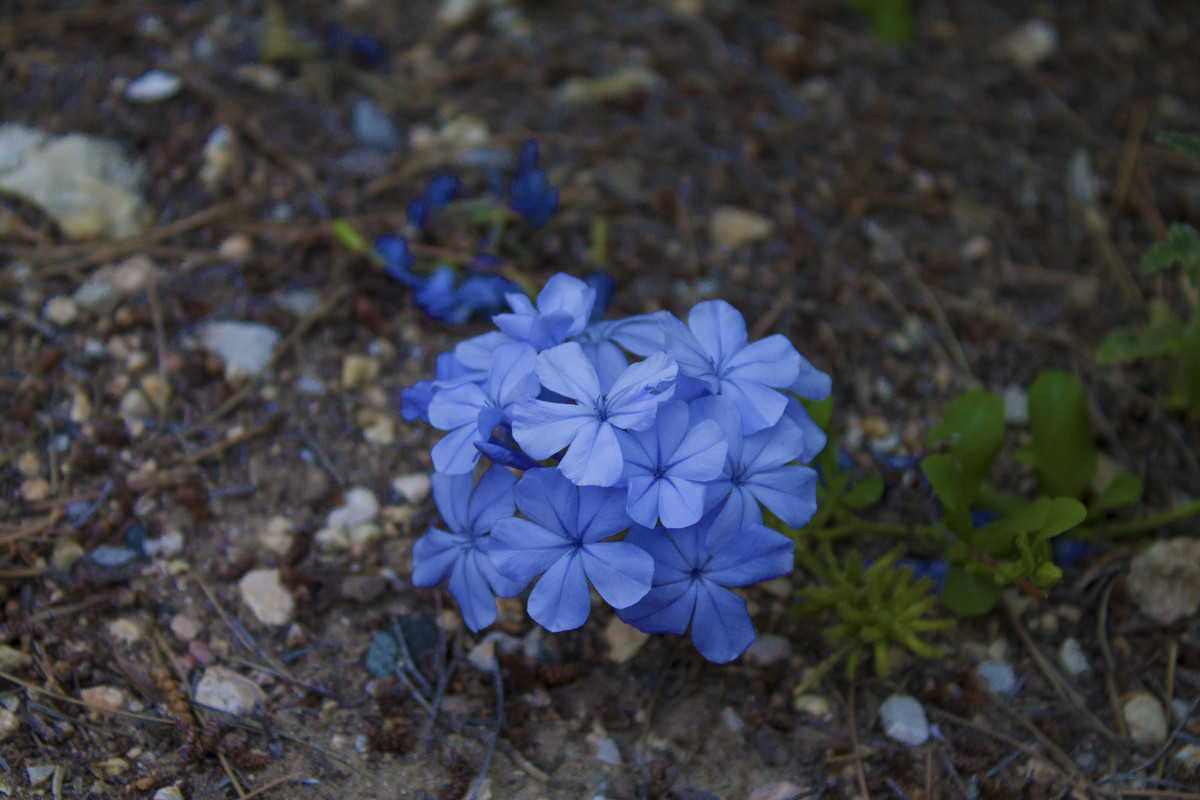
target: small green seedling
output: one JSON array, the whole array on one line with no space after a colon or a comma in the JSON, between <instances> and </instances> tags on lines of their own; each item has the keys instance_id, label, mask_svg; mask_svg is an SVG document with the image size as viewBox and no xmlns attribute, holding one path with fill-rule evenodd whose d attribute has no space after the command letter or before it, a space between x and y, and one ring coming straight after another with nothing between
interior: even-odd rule
<instances>
[{"instance_id":1,"label":"small green seedling","mask_svg":"<svg viewBox=\"0 0 1200 800\"><path fill-rule=\"evenodd\" d=\"M817 486L817 512L803 530L810 532L819 530L830 523L850 515L879 501L884 491L884 482L882 476L873 476L857 482L852 482L853 474L839 463L840 442L831 427L832 407L832 398L817 402L804 402L811 418L826 434L827 438L825 446L812 463L821 476Z\"/></svg>"},{"instance_id":2,"label":"small green seedling","mask_svg":"<svg viewBox=\"0 0 1200 800\"><path fill-rule=\"evenodd\" d=\"M1143 274L1152 274L1176 265L1181 267L1190 287L1190 318L1185 320L1172 310L1161 306L1153 309L1145 326L1118 329L1110 334L1099 350L1099 359L1105 363L1119 363L1146 360L1158 362L1162 369L1168 388L1163 400L1165 407L1190 410L1194 414L1200 415L1200 314L1196 313L1196 297L1200 292L1200 233L1189 224L1175 224L1170 227L1167 238L1151 247L1144 257L1141 266ZM1183 134L1170 133L1160 135L1159 140L1194 158L1200 167L1200 137Z\"/></svg>"},{"instance_id":3,"label":"small green seedling","mask_svg":"<svg viewBox=\"0 0 1200 800\"><path fill-rule=\"evenodd\" d=\"M894 44L906 44L912 40L914 32L913 19L910 0L844 0L845 5L865 20L872 33L881 40Z\"/></svg>"}]
</instances>

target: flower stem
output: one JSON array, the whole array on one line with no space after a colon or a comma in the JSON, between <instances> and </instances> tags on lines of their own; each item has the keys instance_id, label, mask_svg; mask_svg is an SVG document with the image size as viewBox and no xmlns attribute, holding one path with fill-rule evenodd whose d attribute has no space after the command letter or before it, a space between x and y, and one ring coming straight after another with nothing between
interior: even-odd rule
<instances>
[{"instance_id":1,"label":"flower stem","mask_svg":"<svg viewBox=\"0 0 1200 800\"><path fill-rule=\"evenodd\" d=\"M1091 536L1107 536L1117 538L1131 537L1146 533L1200 513L1200 499L1196 499L1151 516L1138 519L1087 527L1082 530Z\"/></svg>"}]
</instances>

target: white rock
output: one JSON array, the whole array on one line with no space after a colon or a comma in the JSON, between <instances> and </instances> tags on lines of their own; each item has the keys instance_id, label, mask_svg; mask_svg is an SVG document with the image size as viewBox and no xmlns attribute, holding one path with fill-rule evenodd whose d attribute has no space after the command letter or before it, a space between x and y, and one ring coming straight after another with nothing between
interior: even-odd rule
<instances>
[{"instance_id":1,"label":"white rock","mask_svg":"<svg viewBox=\"0 0 1200 800\"><path fill-rule=\"evenodd\" d=\"M441 0L435 14L435 19L440 26L447 28L457 28L469 23L486 12L488 5L488 0Z\"/></svg>"},{"instance_id":2,"label":"white rock","mask_svg":"<svg viewBox=\"0 0 1200 800\"><path fill-rule=\"evenodd\" d=\"M19 717L11 711L5 708L0 707L0 742L5 741L20 729L21 722Z\"/></svg>"},{"instance_id":3,"label":"white rock","mask_svg":"<svg viewBox=\"0 0 1200 800\"><path fill-rule=\"evenodd\" d=\"M1128 580L1129 594L1142 611L1162 625L1168 625L1195 614L1200 604L1200 538L1181 537L1155 543L1132 560Z\"/></svg>"},{"instance_id":4,"label":"white rock","mask_svg":"<svg viewBox=\"0 0 1200 800\"><path fill-rule=\"evenodd\" d=\"M614 616L606 626L604 632L605 639L608 645L608 658L617 663L624 663L631 659L641 648L648 639L649 635L631 626Z\"/></svg>"},{"instance_id":5,"label":"white rock","mask_svg":"<svg viewBox=\"0 0 1200 800\"><path fill-rule=\"evenodd\" d=\"M266 367L281 337L278 331L264 324L232 321L218 321L205 324L199 331L199 342L207 349L215 353L228 368L250 375L257 375Z\"/></svg>"},{"instance_id":6,"label":"white rock","mask_svg":"<svg viewBox=\"0 0 1200 800\"><path fill-rule=\"evenodd\" d=\"M241 579L238 584L242 600L262 623L268 625L280 625L291 621L295 608L295 602L291 592L282 584L280 569L268 568L249 571Z\"/></svg>"},{"instance_id":7,"label":"white rock","mask_svg":"<svg viewBox=\"0 0 1200 800\"><path fill-rule=\"evenodd\" d=\"M178 93L182 87L182 80L177 76L162 70L152 69L127 84L124 91L125 98L131 102L140 103L151 103L167 99Z\"/></svg>"},{"instance_id":8,"label":"white rock","mask_svg":"<svg viewBox=\"0 0 1200 800\"><path fill-rule=\"evenodd\" d=\"M774 635L764 635L757 638L746 651L745 656L748 663L760 665L768 665L786 661L791 655L791 644L785 637Z\"/></svg>"},{"instance_id":9,"label":"white rock","mask_svg":"<svg viewBox=\"0 0 1200 800\"><path fill-rule=\"evenodd\" d=\"M1132 694L1126 699L1122 707L1122 712L1131 739L1136 745L1149 747L1164 744L1167 736L1167 724L1162 705L1156 697L1148 692L1140 691Z\"/></svg>"},{"instance_id":10,"label":"white rock","mask_svg":"<svg viewBox=\"0 0 1200 800\"><path fill-rule=\"evenodd\" d=\"M1003 392L1002 397L1006 422L1015 425L1027 425L1029 420L1028 395L1025 389L1018 385L1009 385Z\"/></svg>"},{"instance_id":11,"label":"white rock","mask_svg":"<svg viewBox=\"0 0 1200 800\"><path fill-rule=\"evenodd\" d=\"M14 123L0 125L0 188L29 199L53 217L67 237L74 240L87 240L101 237L122 238L142 232L151 220L151 214L140 193L141 170L128 160L116 143L80 134L57 137Z\"/></svg>"},{"instance_id":12,"label":"white rock","mask_svg":"<svg viewBox=\"0 0 1200 800\"><path fill-rule=\"evenodd\" d=\"M212 191L221 186L237 158L237 154L234 138L229 128L223 125L213 127L202 149L202 162L199 172L200 179Z\"/></svg>"},{"instance_id":13,"label":"white rock","mask_svg":"<svg viewBox=\"0 0 1200 800\"><path fill-rule=\"evenodd\" d=\"M78 304L69 297L57 296L49 299L43 307L41 316L48 322L59 327L68 327L77 320L79 313Z\"/></svg>"},{"instance_id":14,"label":"white rock","mask_svg":"<svg viewBox=\"0 0 1200 800\"><path fill-rule=\"evenodd\" d=\"M1063 641L1059 651L1060 662L1067 672L1074 677L1078 677L1090 671L1090 664L1079 641L1072 636Z\"/></svg>"},{"instance_id":15,"label":"white rock","mask_svg":"<svg viewBox=\"0 0 1200 800\"><path fill-rule=\"evenodd\" d=\"M254 710L256 705L265 704L266 697L262 689L256 683L229 669L217 665L206 669L195 690L196 703L218 710L234 714L249 714Z\"/></svg>"},{"instance_id":16,"label":"white rock","mask_svg":"<svg viewBox=\"0 0 1200 800\"><path fill-rule=\"evenodd\" d=\"M391 151L403 144L401 138L389 116L370 100L366 98L360 98L352 105L351 124L355 136L360 144L383 151Z\"/></svg>"},{"instance_id":17,"label":"white rock","mask_svg":"<svg viewBox=\"0 0 1200 800\"><path fill-rule=\"evenodd\" d=\"M380 373L380 364L378 359L356 354L350 354L343 358L341 370L341 384L343 389L354 391L360 391L376 384Z\"/></svg>"},{"instance_id":18,"label":"white rock","mask_svg":"<svg viewBox=\"0 0 1200 800\"><path fill-rule=\"evenodd\" d=\"M619 750L615 741L608 737L600 737L596 739L596 759L598 762L614 766L620 766L621 761Z\"/></svg>"},{"instance_id":19,"label":"white rock","mask_svg":"<svg viewBox=\"0 0 1200 800\"><path fill-rule=\"evenodd\" d=\"M1186 744L1175 754L1174 759L1190 771L1200 770L1200 745L1194 744Z\"/></svg>"},{"instance_id":20,"label":"white rock","mask_svg":"<svg viewBox=\"0 0 1200 800\"><path fill-rule=\"evenodd\" d=\"M122 617L110 622L107 627L108 633L115 639L122 642L127 645L132 645L141 639L143 634L141 625L134 619Z\"/></svg>"},{"instance_id":21,"label":"white rock","mask_svg":"<svg viewBox=\"0 0 1200 800\"><path fill-rule=\"evenodd\" d=\"M1004 47L1005 54L1021 69L1031 69L1054 53L1058 42L1058 35L1055 26L1047 20L1031 19L1024 23L1005 40Z\"/></svg>"},{"instance_id":22,"label":"white rock","mask_svg":"<svg viewBox=\"0 0 1200 800\"><path fill-rule=\"evenodd\" d=\"M732 708L727 706L722 709L721 717L723 722L728 729L734 733L739 734L744 733L746 729L746 724L737 714Z\"/></svg>"},{"instance_id":23,"label":"white rock","mask_svg":"<svg viewBox=\"0 0 1200 800\"><path fill-rule=\"evenodd\" d=\"M655 91L663 82L662 77L645 66L634 64L621 67L610 75L594 78L587 78L578 76L567 79L556 89L554 97L556 102L566 106L580 106L639 97Z\"/></svg>"},{"instance_id":24,"label":"white rock","mask_svg":"<svg viewBox=\"0 0 1200 800\"><path fill-rule=\"evenodd\" d=\"M259 536L259 543L265 549L278 555L287 555L291 550L295 541L295 526L291 519L283 516L275 516L267 522L263 531Z\"/></svg>"},{"instance_id":25,"label":"white rock","mask_svg":"<svg viewBox=\"0 0 1200 800\"><path fill-rule=\"evenodd\" d=\"M345 492L343 498L343 504L329 512L326 521L326 527L333 528L344 528L348 529L360 524L374 520L380 509L379 503L374 493L369 489L362 487L353 487Z\"/></svg>"},{"instance_id":26,"label":"white rock","mask_svg":"<svg viewBox=\"0 0 1200 800\"><path fill-rule=\"evenodd\" d=\"M172 785L160 788L156 791L151 800L184 800L184 796L178 784L172 784Z\"/></svg>"},{"instance_id":27,"label":"white rock","mask_svg":"<svg viewBox=\"0 0 1200 800\"><path fill-rule=\"evenodd\" d=\"M124 710L129 703L129 694L122 689L112 686L97 686L81 689L80 694L81 700L89 706L108 711Z\"/></svg>"},{"instance_id":28,"label":"white rock","mask_svg":"<svg viewBox=\"0 0 1200 800\"><path fill-rule=\"evenodd\" d=\"M1007 661L989 661L980 665L977 670L977 676L982 682L987 692L994 695L1008 696L1014 694L1019 687L1016 675L1012 666Z\"/></svg>"},{"instance_id":29,"label":"white rock","mask_svg":"<svg viewBox=\"0 0 1200 800\"><path fill-rule=\"evenodd\" d=\"M0 668L7 672L14 672L23 668L32 663L32 657L23 651L5 644L0 644Z\"/></svg>"},{"instance_id":30,"label":"white rock","mask_svg":"<svg viewBox=\"0 0 1200 800\"><path fill-rule=\"evenodd\" d=\"M827 698L819 695L809 694L803 694L793 697L793 709L798 712L820 721L826 721L832 719L833 715L831 706Z\"/></svg>"},{"instance_id":31,"label":"white rock","mask_svg":"<svg viewBox=\"0 0 1200 800\"><path fill-rule=\"evenodd\" d=\"M881 725L885 734L893 740L915 747L925 744L930 734L929 725L923 707L915 698L905 695L893 694L882 705L880 709Z\"/></svg>"},{"instance_id":32,"label":"white rock","mask_svg":"<svg viewBox=\"0 0 1200 800\"><path fill-rule=\"evenodd\" d=\"M710 234L714 242L723 247L735 250L769 237L774 229L774 222L761 214L730 206L723 206L714 211L710 220Z\"/></svg>"},{"instance_id":33,"label":"white rock","mask_svg":"<svg viewBox=\"0 0 1200 800\"><path fill-rule=\"evenodd\" d=\"M418 504L424 501L429 495L431 491L431 480L429 475L425 473L412 473L392 479L391 487L410 504Z\"/></svg>"}]
</instances>

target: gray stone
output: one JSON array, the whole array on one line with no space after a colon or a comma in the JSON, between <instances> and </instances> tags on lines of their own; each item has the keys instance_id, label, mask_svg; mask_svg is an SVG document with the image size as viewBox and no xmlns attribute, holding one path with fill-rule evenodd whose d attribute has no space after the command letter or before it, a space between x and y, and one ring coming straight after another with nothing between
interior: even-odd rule
<instances>
[{"instance_id":1,"label":"gray stone","mask_svg":"<svg viewBox=\"0 0 1200 800\"><path fill-rule=\"evenodd\" d=\"M1072 636L1063 641L1059 651L1059 658L1062 665L1067 672L1074 677L1078 677L1090 671L1091 667L1079 641Z\"/></svg>"},{"instance_id":2,"label":"gray stone","mask_svg":"<svg viewBox=\"0 0 1200 800\"><path fill-rule=\"evenodd\" d=\"M167 99L177 94L183 86L182 80L177 76L162 70L152 69L127 84L124 91L125 98L131 102L140 103L152 103Z\"/></svg>"},{"instance_id":3,"label":"gray stone","mask_svg":"<svg viewBox=\"0 0 1200 800\"><path fill-rule=\"evenodd\" d=\"M989 661L980 665L977 671L977 676L982 682L987 692L994 695L1009 696L1015 694L1019 686L1014 669L1007 661Z\"/></svg>"},{"instance_id":4,"label":"gray stone","mask_svg":"<svg viewBox=\"0 0 1200 800\"><path fill-rule=\"evenodd\" d=\"M913 697L894 693L882 705L880 709L881 725L885 734L893 740L915 747L923 746L929 738L930 732L927 717L921 704Z\"/></svg>"},{"instance_id":5,"label":"gray stone","mask_svg":"<svg viewBox=\"0 0 1200 800\"><path fill-rule=\"evenodd\" d=\"M596 760L602 763L614 766L620 766L621 761L619 750L615 741L608 737L601 737L596 740Z\"/></svg>"},{"instance_id":6,"label":"gray stone","mask_svg":"<svg viewBox=\"0 0 1200 800\"><path fill-rule=\"evenodd\" d=\"M1181 537L1155 543L1132 560L1128 580L1128 590L1131 597L1144 613L1162 625L1168 625L1195 614L1200 604L1200 538Z\"/></svg>"},{"instance_id":7,"label":"gray stone","mask_svg":"<svg viewBox=\"0 0 1200 800\"><path fill-rule=\"evenodd\" d=\"M746 651L745 656L748 663L766 666L787 661L791 655L791 644L785 637L774 635L765 635L757 638Z\"/></svg>"},{"instance_id":8,"label":"gray stone","mask_svg":"<svg viewBox=\"0 0 1200 800\"><path fill-rule=\"evenodd\" d=\"M1142 690L1129 695L1122 706L1122 712L1130 738L1136 745L1148 747L1159 746L1167 740L1167 723L1161 702L1153 695Z\"/></svg>"},{"instance_id":9,"label":"gray stone","mask_svg":"<svg viewBox=\"0 0 1200 800\"><path fill-rule=\"evenodd\" d=\"M0 125L0 189L25 197L48 213L69 239L122 238L138 234L150 223L152 215L140 192L141 170L127 158L116 143L81 134L69 134L57 137L16 123Z\"/></svg>"},{"instance_id":10,"label":"gray stone","mask_svg":"<svg viewBox=\"0 0 1200 800\"><path fill-rule=\"evenodd\" d=\"M217 710L233 714L248 714L254 711L256 705L264 704L266 700L265 694L257 684L245 677L224 667L213 666L206 669L195 690L195 699L197 703Z\"/></svg>"},{"instance_id":11,"label":"gray stone","mask_svg":"<svg viewBox=\"0 0 1200 800\"><path fill-rule=\"evenodd\" d=\"M266 367L281 336L277 330L263 324L232 321L207 322L199 331L199 340L203 347L215 353L222 361L226 367L249 375L257 375Z\"/></svg>"},{"instance_id":12,"label":"gray stone","mask_svg":"<svg viewBox=\"0 0 1200 800\"><path fill-rule=\"evenodd\" d=\"M390 118L372 100L361 98L352 106L351 123L354 136L361 145L378 150L393 151L403 143L401 137Z\"/></svg>"}]
</instances>

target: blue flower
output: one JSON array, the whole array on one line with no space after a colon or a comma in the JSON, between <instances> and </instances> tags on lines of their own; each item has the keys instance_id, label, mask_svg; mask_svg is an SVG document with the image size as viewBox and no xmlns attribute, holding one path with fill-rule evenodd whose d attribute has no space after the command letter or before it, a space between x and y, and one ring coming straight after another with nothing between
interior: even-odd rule
<instances>
[{"instance_id":1,"label":"blue flower","mask_svg":"<svg viewBox=\"0 0 1200 800\"><path fill-rule=\"evenodd\" d=\"M530 139L523 144L518 157L518 169L509 182L509 199L511 208L523 217L532 228L540 228L550 219L557 208L559 200L559 191L551 185L543 170L536 165L540 154L536 139Z\"/></svg>"},{"instance_id":2,"label":"blue flower","mask_svg":"<svg viewBox=\"0 0 1200 800\"><path fill-rule=\"evenodd\" d=\"M717 478L725 465L727 446L725 435L715 422L705 419L694 426L690 424L688 406L681 400L659 406L654 426L645 431L622 435L619 440L624 458L628 489L627 510L631 518L640 525L652 528L660 519L666 528L680 528L697 523L705 510L706 483Z\"/></svg>"},{"instance_id":3,"label":"blue flower","mask_svg":"<svg viewBox=\"0 0 1200 800\"><path fill-rule=\"evenodd\" d=\"M761 505L766 507L790 528L797 530L810 520L816 509L816 471L793 462L810 460L815 453L805 431L785 414L774 426L747 436L743 436L736 406L725 397L709 396L694 401L691 406L693 420L713 421L728 439L728 459L722 475L708 486L710 504L722 502L714 530L732 530L752 524L763 524Z\"/></svg>"},{"instance_id":4,"label":"blue flower","mask_svg":"<svg viewBox=\"0 0 1200 800\"><path fill-rule=\"evenodd\" d=\"M584 276L584 282L596 292L595 301L588 320L593 323L602 320L606 313L616 287L615 279L610 275L601 271L594 271Z\"/></svg>"},{"instance_id":5,"label":"blue flower","mask_svg":"<svg viewBox=\"0 0 1200 800\"><path fill-rule=\"evenodd\" d=\"M624 350L643 357L664 349L665 340L659 319L669 312L657 312L652 314L639 315L619 320L593 321L579 334L571 339L580 345L585 355L596 369L602 385L611 384L628 365Z\"/></svg>"},{"instance_id":6,"label":"blue flower","mask_svg":"<svg viewBox=\"0 0 1200 800\"><path fill-rule=\"evenodd\" d=\"M521 400L513 408L513 432L518 443L534 459L546 459L566 447L559 469L571 482L581 485L614 486L624 476L624 459L617 438L617 430L642 431L653 425L658 406L672 397L677 370L674 361L661 352L626 368L606 392L603 388L597 372L576 343L569 342L539 353L537 360L537 376L544 388L576 403L561 403L535 399Z\"/></svg>"},{"instance_id":7,"label":"blue flower","mask_svg":"<svg viewBox=\"0 0 1200 800\"><path fill-rule=\"evenodd\" d=\"M499 572L522 585L541 574L528 599L530 617L551 632L580 627L590 614L589 580L601 597L614 608L626 608L645 596L655 569L653 559L643 550L626 542L602 541L628 528L630 521L624 510L624 494L621 490L575 486L556 469L527 470L515 489L516 506L527 519L513 518L498 521L493 530L488 552Z\"/></svg>"},{"instance_id":8,"label":"blue flower","mask_svg":"<svg viewBox=\"0 0 1200 800\"><path fill-rule=\"evenodd\" d=\"M777 389L790 387L796 381L801 369L801 356L786 338L777 334L750 344L744 318L732 305L720 299L698 303L689 313L687 326L673 316L662 317L666 340L666 351L678 362L680 375L697 381L709 392L727 397L734 401L741 416L743 433L750 434L774 425L783 414L788 397Z\"/></svg>"},{"instance_id":9,"label":"blue flower","mask_svg":"<svg viewBox=\"0 0 1200 800\"><path fill-rule=\"evenodd\" d=\"M649 553L654 558L654 574L650 591L637 604L617 611L622 620L644 632L684 634L690 624L693 643L702 656L712 662L726 663L740 656L754 640L755 634L745 600L727 588L745 586L789 574L794 569L794 545L790 539L761 525L710 533L713 517L709 515L693 526L677 530L632 528L623 541ZM719 547L710 546L711 541L725 542Z\"/></svg>"},{"instance_id":10,"label":"blue flower","mask_svg":"<svg viewBox=\"0 0 1200 800\"><path fill-rule=\"evenodd\" d=\"M912 559L898 559L894 565L897 569L907 567L912 572L913 580L928 579L934 583L934 593L940 593L943 589L948 571L948 563L942 559L935 559L927 561ZM863 566L867 566L865 560Z\"/></svg>"},{"instance_id":11,"label":"blue flower","mask_svg":"<svg viewBox=\"0 0 1200 800\"><path fill-rule=\"evenodd\" d=\"M467 320L470 312L464 313L458 303L455 288L456 275L454 269L447 265L438 265L422 286L414 292L413 299L417 306L430 318L458 326Z\"/></svg>"},{"instance_id":12,"label":"blue flower","mask_svg":"<svg viewBox=\"0 0 1200 800\"><path fill-rule=\"evenodd\" d=\"M471 473L452 475L436 473L431 477L433 497L447 530L433 527L413 545L413 586L426 588L437 585L448 577L448 589L459 605L464 621L471 630L477 631L491 624L496 618L497 610L493 595L512 597L520 593L526 584L499 574L488 554L490 533L498 521L513 516L515 476L503 467L491 467L482 477L472 492L474 481Z\"/></svg>"},{"instance_id":13,"label":"blue flower","mask_svg":"<svg viewBox=\"0 0 1200 800\"><path fill-rule=\"evenodd\" d=\"M384 262L384 271L388 276L413 289L420 289L424 284L424 279L410 271L415 264L416 259L409 250L407 240L401 237L390 235L376 237L375 249Z\"/></svg>"},{"instance_id":14,"label":"blue flower","mask_svg":"<svg viewBox=\"0 0 1200 800\"><path fill-rule=\"evenodd\" d=\"M465 383L437 391L430 402L428 414L432 426L450 432L434 445L431 452L435 471L453 474L472 471L480 454L474 443L488 441L495 427L508 419L513 405L519 400L533 396L539 388L535 372L536 354L528 345L515 343L500 346L493 351L488 374L483 384Z\"/></svg>"},{"instance_id":15,"label":"blue flower","mask_svg":"<svg viewBox=\"0 0 1200 800\"><path fill-rule=\"evenodd\" d=\"M456 291L456 302L459 308L469 316L476 313L491 316L503 308L508 294L520 291L520 287L497 273L472 273L466 278Z\"/></svg>"},{"instance_id":16,"label":"blue flower","mask_svg":"<svg viewBox=\"0 0 1200 800\"><path fill-rule=\"evenodd\" d=\"M424 229L428 223L430 214L429 205L423 197L412 200L407 207L406 214L406 225L414 233Z\"/></svg>"},{"instance_id":17,"label":"blue flower","mask_svg":"<svg viewBox=\"0 0 1200 800\"><path fill-rule=\"evenodd\" d=\"M455 198L467 195L467 190L460 180L452 175L443 174L435 176L428 182L424 196L428 209L428 214L436 214L446 207Z\"/></svg>"},{"instance_id":18,"label":"blue flower","mask_svg":"<svg viewBox=\"0 0 1200 800\"><path fill-rule=\"evenodd\" d=\"M527 342L540 351L561 343L582 332L587 324L595 299L595 290L587 286L583 281L563 273L558 273L549 279L537 298L536 308L523 293L516 292L506 295L513 312L494 315L492 320L501 331L518 341Z\"/></svg>"}]
</instances>

